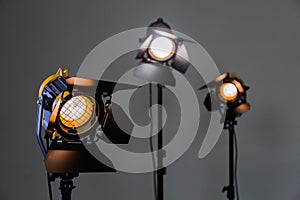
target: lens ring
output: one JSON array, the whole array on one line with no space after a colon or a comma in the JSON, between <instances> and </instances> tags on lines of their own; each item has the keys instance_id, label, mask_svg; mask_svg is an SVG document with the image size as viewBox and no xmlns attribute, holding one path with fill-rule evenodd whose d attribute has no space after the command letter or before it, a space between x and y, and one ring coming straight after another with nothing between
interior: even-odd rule
<instances>
[{"instance_id":1,"label":"lens ring","mask_svg":"<svg viewBox=\"0 0 300 200\"><path fill-rule=\"evenodd\" d=\"M176 46L174 41L168 38L164 37L155 37L151 42L148 49L148 53L151 58L158 61L166 61L170 59L174 54L175 52Z\"/></svg>"},{"instance_id":2,"label":"lens ring","mask_svg":"<svg viewBox=\"0 0 300 200\"><path fill-rule=\"evenodd\" d=\"M236 87L233 83L224 83L220 86L219 91L219 93L222 100L228 102L232 102L236 100L238 96L238 91Z\"/></svg>"}]
</instances>

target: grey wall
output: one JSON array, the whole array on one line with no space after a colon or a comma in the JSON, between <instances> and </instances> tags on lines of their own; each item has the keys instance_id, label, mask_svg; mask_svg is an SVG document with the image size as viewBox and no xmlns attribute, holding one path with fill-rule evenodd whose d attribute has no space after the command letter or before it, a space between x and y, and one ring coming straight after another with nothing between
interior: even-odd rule
<instances>
[{"instance_id":1,"label":"grey wall","mask_svg":"<svg viewBox=\"0 0 300 200\"><path fill-rule=\"evenodd\" d=\"M206 48L222 72L230 71L239 73L250 87L249 100L253 109L240 118L237 129L239 144L239 178L240 198L246 200L278 200L287 199L294 200L300 198L300 141L299 126L300 96L298 91L300 31L300 2L296 0L242 1L229 0L143 1L42 1L32 1L0 0L0 28L1 108L0 121L1 125L0 166L1 181L0 186L0 199L47 199L47 192L45 170L42 159L34 134L37 90L43 79L56 71L59 66L69 67L71 74L75 74L86 54L97 44L113 34L132 28L146 26L161 15L173 28L194 38ZM222 187L227 184L227 135L225 131L216 146L209 156L203 160L199 160L197 156L200 143L197 139L183 157L169 167L166 179L166 199L213 200L226 198L221 192ZM135 175L122 173L116 174L84 174L76 179L77 188L74 192L74 199L152 199L152 174ZM54 187L56 200L58 198L57 183Z\"/></svg>"}]
</instances>

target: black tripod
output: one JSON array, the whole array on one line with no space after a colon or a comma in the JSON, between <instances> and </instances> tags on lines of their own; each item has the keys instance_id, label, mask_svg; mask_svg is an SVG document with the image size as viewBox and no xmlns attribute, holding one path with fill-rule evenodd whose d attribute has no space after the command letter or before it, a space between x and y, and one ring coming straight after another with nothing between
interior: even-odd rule
<instances>
[{"instance_id":1,"label":"black tripod","mask_svg":"<svg viewBox=\"0 0 300 200\"><path fill-rule=\"evenodd\" d=\"M234 127L237 123L235 119L236 115L230 110L228 110L226 116L225 124L224 125L224 129L228 129L229 135L229 185L224 187L223 186L222 192L227 192L227 194L226 195L229 200L234 200L235 198L235 187L236 181L235 179L236 175L235 160L235 156L236 154L234 145L236 141L235 140L235 132Z\"/></svg>"}]
</instances>

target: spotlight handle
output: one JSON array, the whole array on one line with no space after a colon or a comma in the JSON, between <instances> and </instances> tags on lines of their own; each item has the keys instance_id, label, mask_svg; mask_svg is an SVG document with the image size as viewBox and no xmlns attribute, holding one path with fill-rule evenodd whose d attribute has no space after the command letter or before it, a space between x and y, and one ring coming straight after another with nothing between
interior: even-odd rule
<instances>
[{"instance_id":1,"label":"spotlight handle","mask_svg":"<svg viewBox=\"0 0 300 200\"><path fill-rule=\"evenodd\" d=\"M36 135L39 145L44 157L46 157L46 153L47 153L43 140L41 136L42 117L43 101L43 96L40 96L37 102L38 105L37 118Z\"/></svg>"}]
</instances>

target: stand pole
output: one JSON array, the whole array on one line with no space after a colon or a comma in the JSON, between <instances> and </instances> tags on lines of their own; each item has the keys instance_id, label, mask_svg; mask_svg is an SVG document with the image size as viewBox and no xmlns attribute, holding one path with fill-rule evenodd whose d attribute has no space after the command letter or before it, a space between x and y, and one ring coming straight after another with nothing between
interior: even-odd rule
<instances>
[{"instance_id":1,"label":"stand pole","mask_svg":"<svg viewBox=\"0 0 300 200\"><path fill-rule=\"evenodd\" d=\"M234 130L235 120L230 120L226 123L226 127L224 128L228 128L229 134L229 185L224 187L222 191L223 192L227 191L227 195L226 195L229 200L233 200L235 199L235 195L234 176L234 153L235 155L234 148L234 134L235 134Z\"/></svg>"},{"instance_id":2,"label":"stand pole","mask_svg":"<svg viewBox=\"0 0 300 200\"><path fill-rule=\"evenodd\" d=\"M165 155L165 153L163 149L163 140L162 119L162 115L163 95L163 86L159 84L157 86L157 97L158 105L160 105L160 107L158 109L158 127L160 131L158 133L158 159L157 182L157 199L159 200L163 200L164 198L164 176L166 173L166 169L163 165L163 159Z\"/></svg>"},{"instance_id":3,"label":"stand pole","mask_svg":"<svg viewBox=\"0 0 300 200\"><path fill-rule=\"evenodd\" d=\"M63 176L61 179L60 183L60 187L59 188L61 191L61 199L64 200L71 200L71 195L72 191L75 187L72 180L73 178L74 177Z\"/></svg>"}]
</instances>

